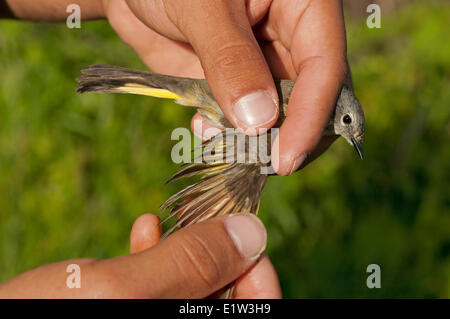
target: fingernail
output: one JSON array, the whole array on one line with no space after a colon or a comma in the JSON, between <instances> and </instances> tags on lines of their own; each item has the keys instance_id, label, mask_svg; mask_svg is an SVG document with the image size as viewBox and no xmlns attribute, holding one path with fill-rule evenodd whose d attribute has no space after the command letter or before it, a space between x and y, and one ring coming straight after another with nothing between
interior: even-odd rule
<instances>
[{"instance_id":1,"label":"fingernail","mask_svg":"<svg viewBox=\"0 0 450 319\"><path fill-rule=\"evenodd\" d=\"M290 175L296 171L298 170L298 169L301 165L305 159L306 158L306 154L302 154L294 160L292 162L291 167L289 171L289 175Z\"/></svg>"},{"instance_id":2,"label":"fingernail","mask_svg":"<svg viewBox=\"0 0 450 319\"><path fill-rule=\"evenodd\" d=\"M267 236L265 228L261 221L256 216L249 214L236 214L228 217L225 221L225 227L241 255L247 259L254 260L264 251L266 244L266 238Z\"/></svg>"},{"instance_id":3,"label":"fingernail","mask_svg":"<svg viewBox=\"0 0 450 319\"><path fill-rule=\"evenodd\" d=\"M241 98L234 104L233 109L235 120L240 127L247 128L253 128L265 125L275 120L278 114L278 107L273 97L267 91L257 91Z\"/></svg>"}]
</instances>

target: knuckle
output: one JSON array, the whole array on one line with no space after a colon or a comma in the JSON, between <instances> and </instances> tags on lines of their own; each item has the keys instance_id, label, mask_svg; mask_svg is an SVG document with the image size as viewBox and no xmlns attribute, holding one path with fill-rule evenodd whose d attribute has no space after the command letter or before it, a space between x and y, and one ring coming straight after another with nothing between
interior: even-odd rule
<instances>
[{"instance_id":1,"label":"knuckle","mask_svg":"<svg viewBox=\"0 0 450 319\"><path fill-rule=\"evenodd\" d=\"M189 235L184 237L180 242L182 242L180 250L176 257L178 266L185 270L181 272L188 278L184 278L189 281L195 280L199 281L209 288L216 287L218 282L220 281L224 273L223 269L220 265L224 264L223 254L212 251L210 246L199 236L194 233L190 233Z\"/></svg>"}]
</instances>

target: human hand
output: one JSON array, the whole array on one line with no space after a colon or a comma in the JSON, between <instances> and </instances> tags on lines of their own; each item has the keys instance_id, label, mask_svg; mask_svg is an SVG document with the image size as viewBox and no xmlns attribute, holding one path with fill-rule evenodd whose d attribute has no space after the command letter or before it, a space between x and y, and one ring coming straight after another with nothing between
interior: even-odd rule
<instances>
[{"instance_id":1,"label":"human hand","mask_svg":"<svg viewBox=\"0 0 450 319\"><path fill-rule=\"evenodd\" d=\"M123 40L135 49L142 59L153 71L172 75L201 78L206 76L211 88L225 115L235 127L243 129L257 129L261 132L275 124L278 108L273 102L278 97L271 77L297 80L289 104L286 119L281 128L272 150L272 164L279 175L288 175L310 162L325 150L337 138L329 137L321 139L322 131L328 120L342 84L350 79L346 55L345 29L341 0L271 0L236 0L232 1L188 0L149 1L137 0L103 0L104 10L112 26ZM218 130L206 130L212 126L197 113L192 122L194 132L206 140ZM199 122L203 125L193 125Z\"/></svg>"},{"instance_id":2,"label":"human hand","mask_svg":"<svg viewBox=\"0 0 450 319\"><path fill-rule=\"evenodd\" d=\"M79 259L64 261L39 267L11 279L0 286L0 298L203 298L209 296L232 281L238 278L234 298L280 298L281 294L276 272L265 254L260 255L265 246L266 236L264 225L254 216L236 215L232 217L216 218L182 229L165 240L160 242L161 230L159 226L159 218L150 214L144 214L134 222L130 237L130 255L105 260ZM69 288L66 285L67 274L66 269L68 264L79 264L81 271L81 288Z\"/></svg>"},{"instance_id":3,"label":"human hand","mask_svg":"<svg viewBox=\"0 0 450 319\"><path fill-rule=\"evenodd\" d=\"M237 279L234 291L233 298L246 299L277 298L281 298L281 292L276 272L271 262L266 254L262 253L255 263ZM144 214L137 219L133 226L130 238L130 253L139 253L154 246L158 243L161 236L161 230L159 226L159 219L150 214ZM204 242L202 249L203 253L207 253L210 257L215 258L213 253L208 253L208 244ZM217 263L215 271L222 272L224 268L228 267L229 265ZM211 293L212 290L208 290L208 296L216 295L216 291ZM161 259L165 258L163 250ZM238 225L240 226L247 231L244 225ZM187 287L183 286L179 289L186 289ZM167 277L172 275L166 272ZM216 238L216 240L221 241L221 238ZM178 287L173 290L178 292ZM202 240L199 236L196 240ZM198 283L193 282L195 287ZM192 276L189 281L192 283ZM200 271L205 274L205 270ZM194 286L189 289L195 289Z\"/></svg>"}]
</instances>

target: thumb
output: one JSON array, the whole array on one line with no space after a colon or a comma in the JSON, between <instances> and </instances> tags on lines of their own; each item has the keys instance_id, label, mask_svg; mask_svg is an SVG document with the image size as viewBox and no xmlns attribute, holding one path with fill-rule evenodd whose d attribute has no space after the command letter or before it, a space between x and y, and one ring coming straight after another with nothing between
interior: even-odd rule
<instances>
[{"instance_id":1,"label":"thumb","mask_svg":"<svg viewBox=\"0 0 450 319\"><path fill-rule=\"evenodd\" d=\"M146 268L151 284L152 295L159 298L204 298L238 278L256 261L265 248L266 242L266 231L261 221L254 215L240 214L215 218L201 223L192 225L177 232L151 249L134 256L146 260Z\"/></svg>"},{"instance_id":2,"label":"thumb","mask_svg":"<svg viewBox=\"0 0 450 319\"><path fill-rule=\"evenodd\" d=\"M161 231L160 220L156 215L150 214L143 214L137 218L132 227L130 235L130 253L137 253L152 247L158 243L160 239L161 235Z\"/></svg>"},{"instance_id":3,"label":"thumb","mask_svg":"<svg viewBox=\"0 0 450 319\"><path fill-rule=\"evenodd\" d=\"M261 133L274 125L278 116L278 96L271 73L263 54L254 36L246 11L245 0L223 1L197 0L196 9L188 10L177 9L178 14L187 15L179 20L183 22L179 27L198 55L212 92L228 120L236 127L241 129L250 134ZM182 6L181 2L177 2L177 6Z\"/></svg>"}]
</instances>

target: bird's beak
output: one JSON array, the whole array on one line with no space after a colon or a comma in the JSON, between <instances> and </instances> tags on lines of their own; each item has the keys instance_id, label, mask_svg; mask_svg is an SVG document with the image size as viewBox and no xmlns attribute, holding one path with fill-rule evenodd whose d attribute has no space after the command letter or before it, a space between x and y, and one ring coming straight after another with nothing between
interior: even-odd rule
<instances>
[{"instance_id":1,"label":"bird's beak","mask_svg":"<svg viewBox=\"0 0 450 319\"><path fill-rule=\"evenodd\" d=\"M358 154L361 159L362 161L363 159L363 152L361 143L357 141L354 137L351 137L351 141L356 150Z\"/></svg>"}]
</instances>

